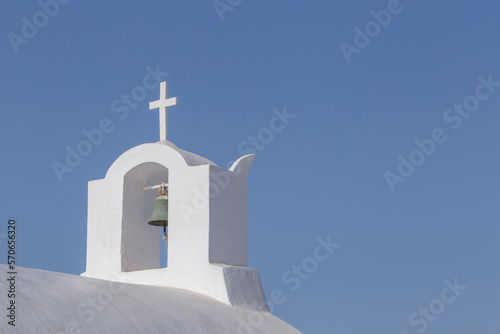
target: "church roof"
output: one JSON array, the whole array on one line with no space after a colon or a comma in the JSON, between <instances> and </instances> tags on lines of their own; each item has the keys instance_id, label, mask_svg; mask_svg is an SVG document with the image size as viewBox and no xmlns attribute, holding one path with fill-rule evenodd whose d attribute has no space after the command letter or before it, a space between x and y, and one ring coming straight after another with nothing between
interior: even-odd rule
<instances>
[{"instance_id":1,"label":"church roof","mask_svg":"<svg viewBox=\"0 0 500 334\"><path fill-rule=\"evenodd\" d=\"M16 287L16 332L21 333L56 334L63 333L167 333L171 334L182 333L281 333L301 333L292 327L269 313L242 308L235 308L199 294L179 289L113 282L60 273L18 267ZM5 320L0 322L0 332L9 332L10 327ZM0 291L8 291L9 283L4 279L0 281ZM9 271L7 265L0 265L0 271L5 273Z\"/></svg>"},{"instance_id":2,"label":"church roof","mask_svg":"<svg viewBox=\"0 0 500 334\"><path fill-rule=\"evenodd\" d=\"M179 148L174 144L172 142L163 140L164 141L158 141L157 144L162 144L171 147L181 155L189 166L193 166L209 164L216 166L217 166L215 163L208 159L191 152L189 152Z\"/></svg>"}]
</instances>

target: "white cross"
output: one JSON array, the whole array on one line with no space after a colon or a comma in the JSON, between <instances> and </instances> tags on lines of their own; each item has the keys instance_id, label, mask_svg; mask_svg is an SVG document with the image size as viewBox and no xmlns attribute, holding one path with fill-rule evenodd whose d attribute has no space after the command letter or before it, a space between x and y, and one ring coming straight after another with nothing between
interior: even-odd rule
<instances>
[{"instance_id":1,"label":"white cross","mask_svg":"<svg viewBox=\"0 0 500 334\"><path fill-rule=\"evenodd\" d=\"M167 91L168 87L167 82L160 82L160 99L154 102L150 102L149 107L150 110L159 109L160 119L160 140L168 140L168 120L167 109L169 106L173 106L177 105L177 97L167 98Z\"/></svg>"}]
</instances>

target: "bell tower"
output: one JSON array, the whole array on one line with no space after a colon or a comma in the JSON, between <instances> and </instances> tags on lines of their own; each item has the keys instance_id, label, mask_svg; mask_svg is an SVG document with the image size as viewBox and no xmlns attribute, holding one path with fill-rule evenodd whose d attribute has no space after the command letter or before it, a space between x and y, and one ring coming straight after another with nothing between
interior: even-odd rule
<instances>
[{"instance_id":1,"label":"bell tower","mask_svg":"<svg viewBox=\"0 0 500 334\"><path fill-rule=\"evenodd\" d=\"M123 153L109 168L104 178L88 182L88 197L87 267L82 276L115 281L185 289L209 296L231 306L268 310L258 271L248 267L247 212L248 175L255 155L247 155L240 158L228 169L221 168L211 161L198 155L182 150L168 140L167 121L167 107L177 105L177 98L167 98L167 85L164 81L160 87L160 100L150 103L150 109L160 109L160 141L137 146ZM158 185L165 180L168 185L168 266L160 269L160 247L163 235L158 227L148 225L148 221L163 224L163 219L151 219Z\"/></svg>"}]
</instances>

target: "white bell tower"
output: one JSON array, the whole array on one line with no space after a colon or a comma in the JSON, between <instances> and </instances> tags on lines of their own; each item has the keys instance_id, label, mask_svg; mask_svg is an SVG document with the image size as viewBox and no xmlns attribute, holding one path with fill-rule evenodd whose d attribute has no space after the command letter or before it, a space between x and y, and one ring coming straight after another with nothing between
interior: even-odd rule
<instances>
[{"instance_id":1,"label":"white bell tower","mask_svg":"<svg viewBox=\"0 0 500 334\"><path fill-rule=\"evenodd\" d=\"M167 140L167 107L176 105L177 98L167 99L167 86L165 82L161 84L160 100L150 103L150 109L160 108L160 142L138 145L122 154L111 166L103 179L89 181L88 204L87 266L82 276L130 283L180 288L206 295L233 306L267 310L267 305L257 269L248 268L247 225L247 209L248 175L255 155L247 155L238 159L229 170L219 167L208 159L180 149ZM160 228L148 225L147 222L153 211L153 205L157 192L150 189L168 179L168 229L168 266L160 269L160 249L162 233Z\"/></svg>"}]
</instances>

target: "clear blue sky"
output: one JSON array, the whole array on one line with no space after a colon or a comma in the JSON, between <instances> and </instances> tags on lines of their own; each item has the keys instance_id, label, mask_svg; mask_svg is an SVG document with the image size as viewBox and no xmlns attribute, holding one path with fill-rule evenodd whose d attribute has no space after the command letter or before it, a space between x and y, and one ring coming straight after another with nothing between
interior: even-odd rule
<instances>
[{"instance_id":1,"label":"clear blue sky","mask_svg":"<svg viewBox=\"0 0 500 334\"><path fill-rule=\"evenodd\" d=\"M500 332L500 272L498 256L500 252L500 154L495 149L500 141L500 88L482 81L500 82L500 4L496 1L394 1L244 1L219 16L211 1L119 1L70 1L46 22L36 1L8 1L0 5L1 169L1 233L5 233L8 217L18 218L18 258L21 266L78 274L85 270L87 181L101 178L117 156L137 145L158 140L158 112L148 110L148 102L158 99L158 89L148 90L127 115L113 112L111 103L141 84L149 66L168 73L169 95L178 97L180 104L169 111L169 137L177 146L209 158L222 167L255 146L247 137L262 135L249 182L249 246L250 266L258 269L267 295L279 288L287 299L275 308L275 314L305 333L478 333L487 334ZM96 129L103 118L110 118L115 128L60 182L52 166L54 161L65 163L67 145L74 149L85 138L81 131ZM341 246L305 278L287 270L304 263L311 265L318 238L328 238ZM296 117L270 140L265 135L276 110L284 110ZM445 295L446 304L440 294L455 279L468 289ZM23 28L23 16L32 24L34 16L40 26L36 33ZM433 154L418 153L416 139L425 142ZM379 12L390 8L391 21L382 12L376 25L371 11ZM466 101L471 112L452 108ZM436 129L440 143L426 141ZM394 192L385 179L390 171ZM15 43L8 40L11 32L18 35ZM421 308L431 307L430 315L423 315ZM412 172L410 159L420 165ZM351 52L346 59L340 44ZM0 248L6 253L4 237Z\"/></svg>"}]
</instances>

